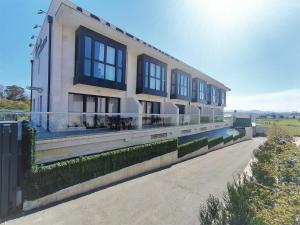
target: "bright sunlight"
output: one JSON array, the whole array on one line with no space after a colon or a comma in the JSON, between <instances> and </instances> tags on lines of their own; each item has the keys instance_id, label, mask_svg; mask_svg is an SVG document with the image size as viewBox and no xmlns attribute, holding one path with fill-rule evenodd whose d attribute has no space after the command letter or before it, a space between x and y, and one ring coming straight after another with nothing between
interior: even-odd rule
<instances>
[{"instance_id":1,"label":"bright sunlight","mask_svg":"<svg viewBox=\"0 0 300 225\"><path fill-rule=\"evenodd\" d=\"M221 30L228 31L233 29L237 29L248 23L250 23L262 16L265 8L264 8L266 1L260 0L261 1L253 0L188 0L184 2L186 6L203 20L208 20L207 23L212 25L216 28Z\"/></svg>"}]
</instances>

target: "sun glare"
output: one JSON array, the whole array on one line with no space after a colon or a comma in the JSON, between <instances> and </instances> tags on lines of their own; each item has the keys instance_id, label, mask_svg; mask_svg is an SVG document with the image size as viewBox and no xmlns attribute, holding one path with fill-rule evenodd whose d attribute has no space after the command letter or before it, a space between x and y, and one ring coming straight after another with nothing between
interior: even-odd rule
<instances>
[{"instance_id":1,"label":"sun glare","mask_svg":"<svg viewBox=\"0 0 300 225\"><path fill-rule=\"evenodd\" d=\"M219 29L223 30L227 30L236 29L245 24L250 22L255 19L256 15L257 17L263 9L263 0L258 1L256 0L188 0L184 2L188 6L188 10L193 11L203 20L207 20L208 23L214 26Z\"/></svg>"}]
</instances>

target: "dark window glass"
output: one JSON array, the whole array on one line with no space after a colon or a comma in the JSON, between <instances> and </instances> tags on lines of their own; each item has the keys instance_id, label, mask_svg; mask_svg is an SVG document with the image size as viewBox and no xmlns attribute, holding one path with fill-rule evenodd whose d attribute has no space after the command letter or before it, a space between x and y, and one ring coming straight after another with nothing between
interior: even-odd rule
<instances>
[{"instance_id":1,"label":"dark window glass","mask_svg":"<svg viewBox=\"0 0 300 225\"><path fill-rule=\"evenodd\" d=\"M85 59L84 62L84 75L89 76L91 75L91 60L87 59Z\"/></svg>"},{"instance_id":2,"label":"dark window glass","mask_svg":"<svg viewBox=\"0 0 300 225\"><path fill-rule=\"evenodd\" d=\"M167 91L166 90L166 64L155 59L145 55L145 56L142 55L138 58L144 63L142 64L143 68L142 74L143 83L143 87L139 86L137 87L143 94L143 91L154 95L158 95L165 96L166 93L162 93ZM138 65L138 70L140 67L140 65Z\"/></svg>"},{"instance_id":3,"label":"dark window glass","mask_svg":"<svg viewBox=\"0 0 300 225\"><path fill-rule=\"evenodd\" d=\"M95 60L97 60L103 62L104 62L104 48L105 48L103 43L96 41L95 44Z\"/></svg>"},{"instance_id":4,"label":"dark window glass","mask_svg":"<svg viewBox=\"0 0 300 225\"><path fill-rule=\"evenodd\" d=\"M144 101L140 101L143 108L143 113L146 114L160 114L160 102L156 102Z\"/></svg>"},{"instance_id":5,"label":"dark window glass","mask_svg":"<svg viewBox=\"0 0 300 225\"><path fill-rule=\"evenodd\" d=\"M115 65L115 48L108 46L107 47L106 62L107 63L114 65Z\"/></svg>"},{"instance_id":6,"label":"dark window glass","mask_svg":"<svg viewBox=\"0 0 300 225\"><path fill-rule=\"evenodd\" d=\"M85 52L84 67L84 75L86 76L90 76L91 74L91 52L92 44L92 40L91 38L86 36L85 39L85 49L84 47Z\"/></svg>"},{"instance_id":7,"label":"dark window glass","mask_svg":"<svg viewBox=\"0 0 300 225\"><path fill-rule=\"evenodd\" d=\"M118 68L117 71L117 82L122 82L122 68Z\"/></svg>"},{"instance_id":8,"label":"dark window glass","mask_svg":"<svg viewBox=\"0 0 300 225\"><path fill-rule=\"evenodd\" d=\"M162 91L165 92L166 80L165 69L166 68L162 67Z\"/></svg>"},{"instance_id":9,"label":"dark window glass","mask_svg":"<svg viewBox=\"0 0 300 225\"><path fill-rule=\"evenodd\" d=\"M105 75L106 73L105 78L108 80L115 81L115 68L114 66L106 65L105 70Z\"/></svg>"},{"instance_id":10,"label":"dark window glass","mask_svg":"<svg viewBox=\"0 0 300 225\"><path fill-rule=\"evenodd\" d=\"M155 89L155 78L151 77L150 78L150 87L151 89Z\"/></svg>"},{"instance_id":11,"label":"dark window glass","mask_svg":"<svg viewBox=\"0 0 300 225\"><path fill-rule=\"evenodd\" d=\"M119 99L115 98L108 98L108 104L107 109L108 107L108 113L118 113L119 111Z\"/></svg>"},{"instance_id":12,"label":"dark window glass","mask_svg":"<svg viewBox=\"0 0 300 225\"><path fill-rule=\"evenodd\" d=\"M99 78L104 79L104 65L103 63L95 62L94 63L94 77L95 77Z\"/></svg>"},{"instance_id":13,"label":"dark window glass","mask_svg":"<svg viewBox=\"0 0 300 225\"><path fill-rule=\"evenodd\" d=\"M90 37L86 36L85 37L85 57L87 58L91 58L91 53L92 43L92 39Z\"/></svg>"},{"instance_id":14,"label":"dark window glass","mask_svg":"<svg viewBox=\"0 0 300 225\"><path fill-rule=\"evenodd\" d=\"M104 44L105 42L100 40L101 38L97 39L94 37L84 36L84 51L83 68L83 72L85 76L91 76L96 78L119 82L120 83L124 82L124 64L124 53L123 49L116 46L112 46Z\"/></svg>"},{"instance_id":15,"label":"dark window glass","mask_svg":"<svg viewBox=\"0 0 300 225\"><path fill-rule=\"evenodd\" d=\"M122 82L122 74L123 54L122 50L118 50L117 53L117 82Z\"/></svg>"},{"instance_id":16,"label":"dark window glass","mask_svg":"<svg viewBox=\"0 0 300 225\"><path fill-rule=\"evenodd\" d=\"M148 86L149 76L149 63L147 62L145 62L145 83L144 81L145 85L145 88L148 88L149 84Z\"/></svg>"},{"instance_id":17,"label":"dark window glass","mask_svg":"<svg viewBox=\"0 0 300 225\"><path fill-rule=\"evenodd\" d=\"M122 50L118 50L117 60L118 58L117 62L117 66L122 68L123 59L122 61L123 55Z\"/></svg>"}]
</instances>

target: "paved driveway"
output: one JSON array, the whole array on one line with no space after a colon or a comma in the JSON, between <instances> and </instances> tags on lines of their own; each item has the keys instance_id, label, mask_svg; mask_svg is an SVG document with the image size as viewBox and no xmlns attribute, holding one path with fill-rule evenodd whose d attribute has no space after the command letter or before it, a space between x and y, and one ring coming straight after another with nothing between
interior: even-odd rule
<instances>
[{"instance_id":1,"label":"paved driveway","mask_svg":"<svg viewBox=\"0 0 300 225\"><path fill-rule=\"evenodd\" d=\"M125 182L87 195L37 212L12 219L6 223L10 225L15 224L25 225L30 224L48 225L65 224L132 225L191 225L198 224L198 211L200 203L204 201L210 193L220 196L225 191L227 182L232 181L233 177L242 172L248 163L251 157L252 151L266 139L262 138L255 138L253 140L242 142L178 164L166 169Z\"/></svg>"}]
</instances>

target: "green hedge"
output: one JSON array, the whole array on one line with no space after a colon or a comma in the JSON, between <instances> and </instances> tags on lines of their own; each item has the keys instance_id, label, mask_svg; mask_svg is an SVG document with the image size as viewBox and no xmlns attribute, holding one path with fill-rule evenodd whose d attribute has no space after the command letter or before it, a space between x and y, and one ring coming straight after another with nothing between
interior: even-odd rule
<instances>
[{"instance_id":1,"label":"green hedge","mask_svg":"<svg viewBox=\"0 0 300 225\"><path fill-rule=\"evenodd\" d=\"M74 159L67 160L47 165L34 166L31 172L27 174L25 187L24 188L24 199L29 200L35 199L50 194L67 187L89 180L121 169L171 152L176 151L177 147L177 139L172 139L153 143L136 146L89 156L86 156Z\"/></svg>"},{"instance_id":2,"label":"green hedge","mask_svg":"<svg viewBox=\"0 0 300 225\"><path fill-rule=\"evenodd\" d=\"M224 144L225 144L231 141L232 139L233 141L233 135L231 135L223 139Z\"/></svg>"},{"instance_id":3,"label":"green hedge","mask_svg":"<svg viewBox=\"0 0 300 225\"><path fill-rule=\"evenodd\" d=\"M239 130L239 138L243 138L244 137L246 133L245 130Z\"/></svg>"},{"instance_id":4,"label":"green hedge","mask_svg":"<svg viewBox=\"0 0 300 225\"><path fill-rule=\"evenodd\" d=\"M209 149L223 142L223 136L220 136L213 138L209 140L208 141L208 147Z\"/></svg>"},{"instance_id":5,"label":"green hedge","mask_svg":"<svg viewBox=\"0 0 300 225\"><path fill-rule=\"evenodd\" d=\"M189 154L197 150L198 150L203 147L208 145L208 138L206 137L193 141L189 142L178 146L178 158L182 157L187 154Z\"/></svg>"},{"instance_id":6,"label":"green hedge","mask_svg":"<svg viewBox=\"0 0 300 225\"><path fill-rule=\"evenodd\" d=\"M30 126L28 122L27 121L23 121L22 124L22 139L21 148L22 162L23 172L25 173L30 170L31 170L32 165L36 164L35 163L35 146L36 134L36 130Z\"/></svg>"},{"instance_id":7,"label":"green hedge","mask_svg":"<svg viewBox=\"0 0 300 225\"><path fill-rule=\"evenodd\" d=\"M233 141L235 141L239 139L240 138L240 134L233 136Z\"/></svg>"},{"instance_id":8,"label":"green hedge","mask_svg":"<svg viewBox=\"0 0 300 225\"><path fill-rule=\"evenodd\" d=\"M239 130L239 134L233 137L234 142L235 141L239 139L244 137L246 132L245 132L244 128L243 130Z\"/></svg>"}]
</instances>

